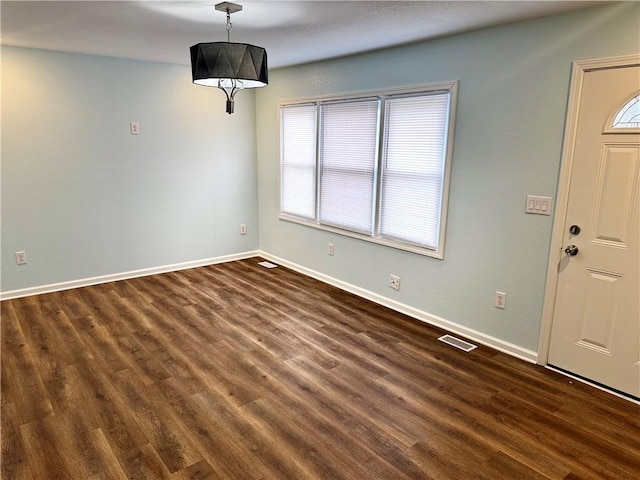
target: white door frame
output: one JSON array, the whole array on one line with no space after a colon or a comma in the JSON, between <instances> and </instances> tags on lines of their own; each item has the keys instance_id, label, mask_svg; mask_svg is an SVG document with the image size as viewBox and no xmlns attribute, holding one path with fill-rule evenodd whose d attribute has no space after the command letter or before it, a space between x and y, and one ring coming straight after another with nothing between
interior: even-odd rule
<instances>
[{"instance_id":1,"label":"white door frame","mask_svg":"<svg viewBox=\"0 0 640 480\"><path fill-rule=\"evenodd\" d=\"M626 67L640 64L640 54L578 61L574 62L571 75L570 93L565 127L558 187L556 198L556 207L553 224L543 308L539 341L537 363L545 366L548 362L554 311L559 274L558 267L563 254L564 231L573 163L578 116L582 95L582 86L585 73L590 71L620 67Z\"/></svg>"}]
</instances>

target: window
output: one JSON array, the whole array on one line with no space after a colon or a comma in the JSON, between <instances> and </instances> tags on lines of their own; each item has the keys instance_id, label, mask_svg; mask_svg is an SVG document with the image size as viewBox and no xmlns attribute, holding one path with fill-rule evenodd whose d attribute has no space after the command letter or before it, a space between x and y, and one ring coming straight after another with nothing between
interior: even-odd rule
<instances>
[{"instance_id":1,"label":"window","mask_svg":"<svg viewBox=\"0 0 640 480\"><path fill-rule=\"evenodd\" d=\"M449 98L448 93L394 98L387 99L385 103L385 126L382 162L380 227L379 234L385 237L430 248L437 249L441 210L446 150Z\"/></svg>"},{"instance_id":2,"label":"window","mask_svg":"<svg viewBox=\"0 0 640 480\"><path fill-rule=\"evenodd\" d=\"M315 219L316 145L316 105L294 105L281 110L280 115L281 130L286 131L288 135L281 135L280 151L281 161L281 211L292 215L311 220Z\"/></svg>"},{"instance_id":3,"label":"window","mask_svg":"<svg viewBox=\"0 0 640 480\"><path fill-rule=\"evenodd\" d=\"M319 134L320 196L319 223L369 235L373 234L373 213L375 206L375 173L377 149L377 131L379 104L377 99L320 104L321 128Z\"/></svg>"},{"instance_id":4,"label":"window","mask_svg":"<svg viewBox=\"0 0 640 480\"><path fill-rule=\"evenodd\" d=\"M615 117L612 124L612 128L633 128L635 129L640 128L640 95L637 95L625 104L620 110Z\"/></svg>"},{"instance_id":5,"label":"window","mask_svg":"<svg viewBox=\"0 0 640 480\"><path fill-rule=\"evenodd\" d=\"M370 95L347 98L323 98L310 101L282 103L280 107L280 159L281 171L280 194L281 209L280 218L439 258L443 257L446 208L456 83L446 83L411 90L380 92Z\"/></svg>"}]
</instances>

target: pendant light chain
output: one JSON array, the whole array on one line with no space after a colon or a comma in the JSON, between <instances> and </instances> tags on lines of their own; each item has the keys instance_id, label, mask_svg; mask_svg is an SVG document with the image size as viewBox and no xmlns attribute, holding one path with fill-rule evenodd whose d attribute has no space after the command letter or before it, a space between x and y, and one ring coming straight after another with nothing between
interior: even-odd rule
<instances>
[{"instance_id":1,"label":"pendant light chain","mask_svg":"<svg viewBox=\"0 0 640 480\"><path fill-rule=\"evenodd\" d=\"M227 41L230 42L230 34L232 27L230 11L228 7L226 11L227 15L227 22L226 26L227 34L228 38Z\"/></svg>"}]
</instances>

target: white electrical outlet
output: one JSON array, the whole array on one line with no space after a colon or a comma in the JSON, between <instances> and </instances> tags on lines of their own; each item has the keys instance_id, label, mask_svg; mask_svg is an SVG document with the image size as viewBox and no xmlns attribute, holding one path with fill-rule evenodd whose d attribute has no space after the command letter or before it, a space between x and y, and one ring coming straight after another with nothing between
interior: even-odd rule
<instances>
[{"instance_id":1,"label":"white electrical outlet","mask_svg":"<svg viewBox=\"0 0 640 480\"><path fill-rule=\"evenodd\" d=\"M242 235L246 235L247 231L246 224L240 224L240 234Z\"/></svg>"},{"instance_id":2,"label":"white electrical outlet","mask_svg":"<svg viewBox=\"0 0 640 480\"><path fill-rule=\"evenodd\" d=\"M497 291L495 293L495 298L494 307L502 309L506 309L506 293Z\"/></svg>"},{"instance_id":3,"label":"white electrical outlet","mask_svg":"<svg viewBox=\"0 0 640 480\"><path fill-rule=\"evenodd\" d=\"M334 254L334 245L333 243L329 243L328 246L328 255L333 256Z\"/></svg>"},{"instance_id":4,"label":"white electrical outlet","mask_svg":"<svg viewBox=\"0 0 640 480\"><path fill-rule=\"evenodd\" d=\"M27 264L26 253L25 251L18 251L20 252L15 252L15 256L17 265L22 265Z\"/></svg>"},{"instance_id":5,"label":"white electrical outlet","mask_svg":"<svg viewBox=\"0 0 640 480\"><path fill-rule=\"evenodd\" d=\"M400 277L399 277L395 275L391 274L389 276L388 286L396 290L399 290L400 286Z\"/></svg>"},{"instance_id":6,"label":"white electrical outlet","mask_svg":"<svg viewBox=\"0 0 640 480\"><path fill-rule=\"evenodd\" d=\"M131 135L139 135L140 133L140 129L139 122L130 122L130 129Z\"/></svg>"}]
</instances>

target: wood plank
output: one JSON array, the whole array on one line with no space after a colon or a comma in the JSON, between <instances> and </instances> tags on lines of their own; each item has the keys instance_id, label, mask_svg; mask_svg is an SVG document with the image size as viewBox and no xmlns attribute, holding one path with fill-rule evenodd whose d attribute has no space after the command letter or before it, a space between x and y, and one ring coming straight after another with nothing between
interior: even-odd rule
<instances>
[{"instance_id":1,"label":"wood plank","mask_svg":"<svg viewBox=\"0 0 640 480\"><path fill-rule=\"evenodd\" d=\"M184 432L182 426L167 414L165 406L161 403L157 402L155 398L143 383L139 382L132 370L124 370L117 373L117 379L115 383L115 387L122 399L131 409L133 415L141 429L170 472L175 472L202 460L202 456L195 446L192 438Z\"/></svg>"},{"instance_id":2,"label":"wood plank","mask_svg":"<svg viewBox=\"0 0 640 480\"><path fill-rule=\"evenodd\" d=\"M16 423L17 416L15 412L15 406L11 403L7 403L3 393L1 424L1 430L2 438L0 443L2 459L0 463L0 478L20 480L35 480L32 474L27 455L23 442L19 427Z\"/></svg>"},{"instance_id":3,"label":"wood plank","mask_svg":"<svg viewBox=\"0 0 640 480\"><path fill-rule=\"evenodd\" d=\"M28 343L23 331L16 313L15 308L18 301L7 304L3 303L1 324L2 332L2 392L3 402L11 403L15 406L16 426L43 418L53 413L52 405L34 361L32 350L37 347ZM30 314L29 319L35 314Z\"/></svg>"}]
</instances>

